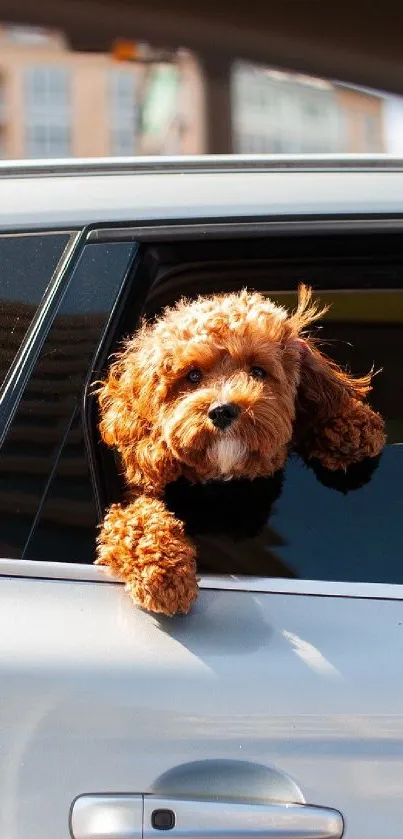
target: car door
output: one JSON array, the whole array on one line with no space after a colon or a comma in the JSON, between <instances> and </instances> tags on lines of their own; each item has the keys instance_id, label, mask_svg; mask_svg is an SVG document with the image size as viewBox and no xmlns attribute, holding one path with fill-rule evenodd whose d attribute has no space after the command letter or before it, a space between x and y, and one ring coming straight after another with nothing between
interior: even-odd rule
<instances>
[{"instance_id":1,"label":"car door","mask_svg":"<svg viewBox=\"0 0 403 839\"><path fill-rule=\"evenodd\" d=\"M202 574L198 601L189 616L166 619L136 609L120 584L92 565L97 520L96 465L88 434L84 396L106 336L117 329L118 316L143 277L139 240L120 236L97 242L82 236L64 273L63 288L29 355L30 369L19 380L2 448L2 535L4 558L0 563L0 834L8 839L68 839L117 839L168 832L200 836L204 833L250 836L325 837L348 836L364 839L397 836L401 825L401 789L403 781L402 716L403 577L399 569L400 513L402 506L400 416L393 416L397 429L373 483L355 495L333 497L297 464L292 464L274 521L286 554L291 549L296 574L285 577ZM348 545L361 546L358 566L349 573L339 560L344 551L349 569L353 560ZM357 541L357 522L371 534ZM374 546L370 542L379 531L385 538ZM378 527L369 528L368 510Z\"/></svg>"}]
</instances>

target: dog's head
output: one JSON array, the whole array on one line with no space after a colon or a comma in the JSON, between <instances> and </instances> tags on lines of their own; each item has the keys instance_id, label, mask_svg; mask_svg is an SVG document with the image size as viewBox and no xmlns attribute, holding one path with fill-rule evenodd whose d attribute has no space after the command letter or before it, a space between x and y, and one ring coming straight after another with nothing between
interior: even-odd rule
<instances>
[{"instance_id":1,"label":"dog's head","mask_svg":"<svg viewBox=\"0 0 403 839\"><path fill-rule=\"evenodd\" d=\"M272 474L284 465L300 416L302 429L327 418L344 399L362 401L370 387L370 377L357 380L344 373L318 351L305 335L305 328L322 314L311 302L311 293L306 287L300 287L298 308L290 315L261 294L244 292L181 301L151 324L145 324L125 346L112 365L107 380L100 389L101 432L105 442L117 448L124 462L128 482L157 492L182 473L195 480L250 478Z\"/></svg>"}]
</instances>

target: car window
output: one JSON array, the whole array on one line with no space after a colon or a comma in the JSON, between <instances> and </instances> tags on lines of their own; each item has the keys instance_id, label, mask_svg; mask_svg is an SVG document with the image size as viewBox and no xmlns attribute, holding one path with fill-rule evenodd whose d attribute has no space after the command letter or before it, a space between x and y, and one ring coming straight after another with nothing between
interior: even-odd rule
<instances>
[{"instance_id":1,"label":"car window","mask_svg":"<svg viewBox=\"0 0 403 839\"><path fill-rule=\"evenodd\" d=\"M190 529L198 549L199 572L302 578L306 579L403 583L402 540L400 533L400 520L403 509L403 377L400 360L403 354L403 263L399 237L361 235L344 237L308 237L288 242L279 238L249 242L245 240L229 245L206 240L202 249L191 242L177 247L167 245L153 251L158 268L144 303L143 312L151 318L180 296L193 297L201 292L213 293L248 287L262 292L292 310L296 302L295 290L300 281L312 285L318 298L332 307L317 330L326 353L359 376L373 368L383 370L374 379L370 402L386 418L388 443L377 469L370 475L361 477L362 488L353 489L356 473L348 488L332 484L328 476L315 473L296 457L289 458L280 491L269 482L264 490L248 485L247 503L244 492L238 499L232 495L231 482L220 489L220 498L195 486L169 488L170 504L175 511L185 511L191 521ZM268 499L269 514L261 520Z\"/></svg>"},{"instance_id":2,"label":"car window","mask_svg":"<svg viewBox=\"0 0 403 839\"><path fill-rule=\"evenodd\" d=\"M400 362L403 352L403 292L400 287L400 266L377 268L377 274L362 269L355 259L354 271L338 270L338 288L332 286L334 271L323 281L315 280L317 296L332 306L320 330L327 353L358 375L379 366L384 371L375 378L371 403L386 417L389 443L376 470L363 487L345 493L330 485L295 457L289 458L281 486L267 485L262 496L261 487L251 487L239 502L233 497L214 499L198 496L199 487L185 488L185 507L192 507L192 535L197 545L199 572L330 580L346 580L403 583L400 524L403 507L403 392ZM29 382L0 458L0 549L4 556L70 562L93 562L98 512L94 492L102 482L107 488L116 487L117 466L112 457L101 460L103 472L95 474L86 444L81 401L83 387L91 371L92 358L104 334L110 352L126 332L133 330L140 310L159 308L153 283L158 260L155 248L151 262L145 250L128 285L137 289L134 305L125 304L122 319L104 331L115 300L136 254L136 246L125 242L86 247ZM297 280L308 282L312 266L294 256L290 280L283 265L278 286L279 265L247 266L248 283L293 309ZM215 263L213 291L230 288L231 277ZM203 291L208 265L199 284L191 274L187 289L184 271L180 293ZM263 497L273 501L256 532L253 524ZM247 526L233 537L227 521L245 522ZM95 426L91 430L95 451L103 451ZM352 285L360 270L365 280L360 287ZM173 503L181 505L179 486ZM383 288L376 287L381 275Z\"/></svg>"},{"instance_id":3,"label":"car window","mask_svg":"<svg viewBox=\"0 0 403 839\"><path fill-rule=\"evenodd\" d=\"M70 233L42 233L31 235L0 235L0 387L20 346L40 302L45 293L62 254L70 239Z\"/></svg>"},{"instance_id":4,"label":"car window","mask_svg":"<svg viewBox=\"0 0 403 839\"><path fill-rule=\"evenodd\" d=\"M87 561L92 561L96 516L94 496L84 444L81 411L84 384L94 354L136 249L132 243L86 245L74 271L68 287L33 370L0 453L0 553L3 557L58 560L86 561L85 550L92 551ZM84 532L91 535L88 540L80 538ZM74 550L79 541L81 550Z\"/></svg>"}]
</instances>

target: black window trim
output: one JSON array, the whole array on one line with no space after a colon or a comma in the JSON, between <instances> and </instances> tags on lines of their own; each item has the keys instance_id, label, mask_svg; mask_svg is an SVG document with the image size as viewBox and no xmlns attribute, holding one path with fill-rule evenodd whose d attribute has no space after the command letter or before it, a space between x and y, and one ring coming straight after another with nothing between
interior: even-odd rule
<instances>
[{"instance_id":1,"label":"black window trim","mask_svg":"<svg viewBox=\"0 0 403 839\"><path fill-rule=\"evenodd\" d=\"M361 217L345 215L329 216L325 215L309 216L303 219L299 218L253 219L247 218L235 221L230 219L220 220L207 218L197 220L193 223L186 220L161 220L157 222L140 222L136 225L129 224L125 225L100 225L87 227L87 242L137 241L142 242L156 241L161 242L174 238L179 241L223 238L230 239L237 238L241 235L246 238L297 234L302 235L325 235L331 233L347 234L392 232L403 232L403 215L376 216L364 213Z\"/></svg>"},{"instance_id":2,"label":"black window trim","mask_svg":"<svg viewBox=\"0 0 403 839\"><path fill-rule=\"evenodd\" d=\"M111 343L110 336L116 333L115 327L120 321L128 299L134 295L142 301L148 290L133 282L141 261L140 244L134 240L133 244L137 245L128 270L122 280L120 289L105 325L87 374L82 392L81 405L81 411L84 441L87 453L89 470L94 493L96 509L99 521L101 521L105 511L104 492L102 485L103 470L99 468L99 440L94 432L98 417L98 410L97 401L94 394L94 384L103 373L109 356ZM102 445L102 459L107 458L110 462L114 455Z\"/></svg>"}]
</instances>

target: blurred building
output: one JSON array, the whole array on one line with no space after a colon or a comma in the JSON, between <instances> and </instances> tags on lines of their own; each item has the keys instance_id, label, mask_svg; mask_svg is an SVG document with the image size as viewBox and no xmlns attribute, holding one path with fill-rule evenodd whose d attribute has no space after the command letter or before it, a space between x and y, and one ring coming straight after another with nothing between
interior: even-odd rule
<instances>
[{"instance_id":1,"label":"blurred building","mask_svg":"<svg viewBox=\"0 0 403 839\"><path fill-rule=\"evenodd\" d=\"M203 154L206 150L206 126L203 76L195 56L184 50L178 51L171 63L145 63L118 62L109 54L72 52L61 34L39 29L0 25L0 158L76 157L145 154ZM242 63L235 63L232 71L231 100L234 153L291 153L380 152L389 150L392 119L395 127L399 124L403 143L403 113L400 99L393 106L381 94Z\"/></svg>"},{"instance_id":2,"label":"blurred building","mask_svg":"<svg viewBox=\"0 0 403 839\"><path fill-rule=\"evenodd\" d=\"M255 154L316 153L381 153L388 150L385 140L386 99L382 94L289 73L280 72L239 62L234 64L231 83L232 149L235 153ZM169 84L169 73L172 81L175 70L161 67L159 71L160 105L155 98L155 129L152 143L142 147L150 153L205 153L206 129L204 113L203 80L196 58L184 52L176 69L176 96L173 86ZM163 113L170 108L170 119L164 122ZM164 78L167 91L164 96Z\"/></svg>"},{"instance_id":3,"label":"blurred building","mask_svg":"<svg viewBox=\"0 0 403 839\"><path fill-rule=\"evenodd\" d=\"M0 156L6 158L78 157L112 155L131 155L137 152L137 136L139 67L130 63L118 64L107 54L78 53L70 52L61 34L28 28L5 26L0 28Z\"/></svg>"},{"instance_id":4,"label":"blurred building","mask_svg":"<svg viewBox=\"0 0 403 839\"><path fill-rule=\"evenodd\" d=\"M327 153L384 152L383 123L383 101L380 95L307 77L240 63L233 68L233 99L234 151L242 153Z\"/></svg>"},{"instance_id":5,"label":"blurred building","mask_svg":"<svg viewBox=\"0 0 403 839\"><path fill-rule=\"evenodd\" d=\"M344 120L344 146L343 151L354 153L383 153L390 152L387 134L388 112L388 98L382 93L366 90L353 86L335 85L337 101Z\"/></svg>"}]
</instances>

